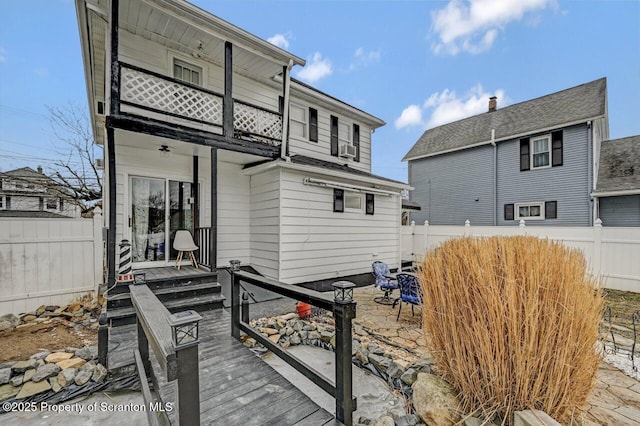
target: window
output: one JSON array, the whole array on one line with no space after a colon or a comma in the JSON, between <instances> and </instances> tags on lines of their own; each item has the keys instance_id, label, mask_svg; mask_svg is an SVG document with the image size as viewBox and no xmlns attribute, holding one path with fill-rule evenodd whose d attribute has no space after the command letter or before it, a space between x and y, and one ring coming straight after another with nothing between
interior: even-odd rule
<instances>
[{"instance_id":1,"label":"window","mask_svg":"<svg viewBox=\"0 0 640 426\"><path fill-rule=\"evenodd\" d=\"M330 143L331 155L336 157L339 155L338 140L338 118L334 116L330 116Z\"/></svg>"},{"instance_id":2,"label":"window","mask_svg":"<svg viewBox=\"0 0 640 426\"><path fill-rule=\"evenodd\" d=\"M202 68L174 58L173 73L175 78L182 81L196 85L201 86Z\"/></svg>"},{"instance_id":3,"label":"window","mask_svg":"<svg viewBox=\"0 0 640 426\"><path fill-rule=\"evenodd\" d=\"M313 142L318 142L318 111L313 108L309 108L309 140Z\"/></svg>"},{"instance_id":4,"label":"window","mask_svg":"<svg viewBox=\"0 0 640 426\"><path fill-rule=\"evenodd\" d=\"M344 205L345 211L356 212L362 212L363 208L363 199L362 194L358 193L350 192L346 192L344 199Z\"/></svg>"},{"instance_id":5,"label":"window","mask_svg":"<svg viewBox=\"0 0 640 426\"><path fill-rule=\"evenodd\" d=\"M46 200L45 207L46 205L46 210L57 210L58 208L58 199L56 198L47 198Z\"/></svg>"},{"instance_id":6,"label":"window","mask_svg":"<svg viewBox=\"0 0 640 426\"><path fill-rule=\"evenodd\" d=\"M302 107L291 102L290 107L290 135L301 138L307 138L307 125L306 110Z\"/></svg>"},{"instance_id":7,"label":"window","mask_svg":"<svg viewBox=\"0 0 640 426\"><path fill-rule=\"evenodd\" d=\"M368 215L373 215L374 213L374 205L375 195L371 193L367 193L365 199L366 197L366 206L365 213Z\"/></svg>"},{"instance_id":8,"label":"window","mask_svg":"<svg viewBox=\"0 0 640 426\"><path fill-rule=\"evenodd\" d=\"M340 189L334 189L334 195L333 199L334 203L333 210L335 212L344 212L344 190Z\"/></svg>"},{"instance_id":9,"label":"window","mask_svg":"<svg viewBox=\"0 0 640 426\"><path fill-rule=\"evenodd\" d=\"M518 220L522 219L529 220L544 220L545 218L544 212L545 210L543 202L537 202L533 203L515 203L515 219Z\"/></svg>"},{"instance_id":10,"label":"window","mask_svg":"<svg viewBox=\"0 0 640 426\"><path fill-rule=\"evenodd\" d=\"M4 198L5 198L4 196L0 196L0 210L4 210L5 208L5 202Z\"/></svg>"},{"instance_id":11,"label":"window","mask_svg":"<svg viewBox=\"0 0 640 426\"><path fill-rule=\"evenodd\" d=\"M550 141L551 139L549 135L545 135L531 139L531 147L532 145L531 153L532 169L546 167L550 166Z\"/></svg>"},{"instance_id":12,"label":"window","mask_svg":"<svg viewBox=\"0 0 640 426\"><path fill-rule=\"evenodd\" d=\"M353 124L353 144L356 148L356 155L354 159L355 163L360 161L360 128L358 124Z\"/></svg>"},{"instance_id":13,"label":"window","mask_svg":"<svg viewBox=\"0 0 640 426\"><path fill-rule=\"evenodd\" d=\"M338 138L340 143L346 143L351 144L351 130L350 125L346 123L340 122L338 126Z\"/></svg>"}]
</instances>

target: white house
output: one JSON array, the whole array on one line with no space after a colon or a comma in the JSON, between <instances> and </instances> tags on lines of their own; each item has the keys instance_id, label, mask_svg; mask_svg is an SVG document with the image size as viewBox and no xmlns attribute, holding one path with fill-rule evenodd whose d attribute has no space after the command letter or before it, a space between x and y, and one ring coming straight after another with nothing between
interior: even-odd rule
<instances>
[{"instance_id":1,"label":"white house","mask_svg":"<svg viewBox=\"0 0 640 426\"><path fill-rule=\"evenodd\" d=\"M96 142L105 146L104 201L105 225L108 229L108 280L113 283L116 275L117 244L124 239L131 240L134 267L169 266L175 258L172 242L176 229L191 229L200 248L199 262L214 269L227 266L230 259L238 259L268 277L292 284L369 273L372 261L381 260L396 268L400 262L400 239L401 191L409 185L371 174L372 134L384 121L290 77L292 67L303 66L306 61L182 0L76 0L91 118Z\"/></svg>"}]
</instances>

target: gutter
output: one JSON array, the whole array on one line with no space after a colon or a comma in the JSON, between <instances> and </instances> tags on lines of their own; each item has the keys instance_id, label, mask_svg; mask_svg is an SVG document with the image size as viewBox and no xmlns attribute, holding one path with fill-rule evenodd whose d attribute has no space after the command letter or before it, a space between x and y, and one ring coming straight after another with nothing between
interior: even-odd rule
<instances>
[{"instance_id":1,"label":"gutter","mask_svg":"<svg viewBox=\"0 0 640 426\"><path fill-rule=\"evenodd\" d=\"M636 188L638 189L619 190L615 191L595 191L590 194L593 197L610 197L615 196L636 195L640 195L640 188Z\"/></svg>"}]
</instances>

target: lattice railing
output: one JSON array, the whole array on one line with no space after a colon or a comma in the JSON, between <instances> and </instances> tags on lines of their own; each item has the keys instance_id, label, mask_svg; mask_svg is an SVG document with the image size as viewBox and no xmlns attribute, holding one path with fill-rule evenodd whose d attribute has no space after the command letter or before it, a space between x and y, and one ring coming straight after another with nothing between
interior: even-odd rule
<instances>
[{"instance_id":1,"label":"lattice railing","mask_svg":"<svg viewBox=\"0 0 640 426\"><path fill-rule=\"evenodd\" d=\"M174 80L145 72L123 65L121 73L121 101L150 110L194 120L199 122L221 126L223 114L223 100L221 96L194 88L180 83Z\"/></svg>"},{"instance_id":2,"label":"lattice railing","mask_svg":"<svg viewBox=\"0 0 640 426\"><path fill-rule=\"evenodd\" d=\"M234 101L234 130L253 135L265 137L270 139L277 143L282 139L282 115L237 101Z\"/></svg>"}]
</instances>

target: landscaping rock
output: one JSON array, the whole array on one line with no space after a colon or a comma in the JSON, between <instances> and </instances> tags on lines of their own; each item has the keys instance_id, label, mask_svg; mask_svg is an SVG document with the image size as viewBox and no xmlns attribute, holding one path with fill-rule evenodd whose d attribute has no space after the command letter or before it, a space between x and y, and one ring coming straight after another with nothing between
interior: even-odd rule
<instances>
[{"instance_id":1,"label":"landscaping rock","mask_svg":"<svg viewBox=\"0 0 640 426\"><path fill-rule=\"evenodd\" d=\"M458 409L460 402L453 388L445 381L439 377L428 373L419 373L416 382L412 385L413 393L413 404L415 411L425 423L437 425L454 425L460 421L461 417Z\"/></svg>"},{"instance_id":2,"label":"landscaping rock","mask_svg":"<svg viewBox=\"0 0 640 426\"><path fill-rule=\"evenodd\" d=\"M57 363L59 362L70 358L73 357L73 353L63 352L55 352L48 355L44 360L48 363Z\"/></svg>"},{"instance_id":3,"label":"landscaping rock","mask_svg":"<svg viewBox=\"0 0 640 426\"><path fill-rule=\"evenodd\" d=\"M30 315L28 314L21 317L21 319L23 322L27 322L35 320L38 317L34 315Z\"/></svg>"},{"instance_id":4,"label":"landscaping rock","mask_svg":"<svg viewBox=\"0 0 640 426\"><path fill-rule=\"evenodd\" d=\"M0 363L0 369L5 368L10 368L17 363L14 361L10 361L6 362Z\"/></svg>"},{"instance_id":5,"label":"landscaping rock","mask_svg":"<svg viewBox=\"0 0 640 426\"><path fill-rule=\"evenodd\" d=\"M24 378L24 374L20 374L11 378L10 383L14 386L18 387L23 384Z\"/></svg>"},{"instance_id":6,"label":"landscaping rock","mask_svg":"<svg viewBox=\"0 0 640 426\"><path fill-rule=\"evenodd\" d=\"M413 368L409 368L400 377L401 381L410 386L416 381L418 372Z\"/></svg>"},{"instance_id":7,"label":"landscaping rock","mask_svg":"<svg viewBox=\"0 0 640 426\"><path fill-rule=\"evenodd\" d=\"M74 379L75 384L79 386L81 386L87 383L91 378L93 374L93 371L89 370L80 370L76 375Z\"/></svg>"},{"instance_id":8,"label":"landscaping rock","mask_svg":"<svg viewBox=\"0 0 640 426\"><path fill-rule=\"evenodd\" d=\"M392 361L390 366L386 371L389 376L390 377L396 379L396 378L400 378L405 371L399 364L393 361Z\"/></svg>"},{"instance_id":9,"label":"landscaping rock","mask_svg":"<svg viewBox=\"0 0 640 426\"><path fill-rule=\"evenodd\" d=\"M23 382L27 383L25 382L31 381L32 378L36 372L36 369L34 368L32 369L26 370L24 374Z\"/></svg>"},{"instance_id":10,"label":"landscaping rock","mask_svg":"<svg viewBox=\"0 0 640 426\"><path fill-rule=\"evenodd\" d=\"M311 340L315 340L320 339L321 336L319 332L313 330L308 332L308 339Z\"/></svg>"},{"instance_id":11,"label":"landscaping rock","mask_svg":"<svg viewBox=\"0 0 640 426\"><path fill-rule=\"evenodd\" d=\"M395 426L395 422L392 416L388 415L386 415L379 418L372 423L370 424L373 426Z\"/></svg>"},{"instance_id":12,"label":"landscaping rock","mask_svg":"<svg viewBox=\"0 0 640 426\"><path fill-rule=\"evenodd\" d=\"M25 383L17 394L15 399L23 399L40 393L45 392L51 389L50 383L45 380L44 381L36 382L30 381Z\"/></svg>"},{"instance_id":13,"label":"landscaping rock","mask_svg":"<svg viewBox=\"0 0 640 426\"><path fill-rule=\"evenodd\" d=\"M107 370L102 364L98 363L95 368L92 375L91 380L95 382L100 383L106 378L108 373Z\"/></svg>"},{"instance_id":14,"label":"landscaping rock","mask_svg":"<svg viewBox=\"0 0 640 426\"><path fill-rule=\"evenodd\" d=\"M413 426L417 425L420 421L419 417L413 414L406 414L404 415L395 417L395 426Z\"/></svg>"},{"instance_id":15,"label":"landscaping rock","mask_svg":"<svg viewBox=\"0 0 640 426\"><path fill-rule=\"evenodd\" d=\"M360 416L358 419L358 424L369 425L371 424L371 419L368 418L363 416Z\"/></svg>"},{"instance_id":16,"label":"landscaping rock","mask_svg":"<svg viewBox=\"0 0 640 426\"><path fill-rule=\"evenodd\" d=\"M58 374L57 378L58 382L62 387L66 387L70 385L74 380L77 373L77 369L73 368L70 368L63 370Z\"/></svg>"},{"instance_id":17,"label":"landscaping rock","mask_svg":"<svg viewBox=\"0 0 640 426\"><path fill-rule=\"evenodd\" d=\"M277 333L275 334L269 335L269 341L270 339L273 343L277 344L280 339L281 335Z\"/></svg>"},{"instance_id":18,"label":"landscaping rock","mask_svg":"<svg viewBox=\"0 0 640 426\"><path fill-rule=\"evenodd\" d=\"M57 379L57 377L49 377L48 380L52 390L56 393L62 389L62 387L59 383Z\"/></svg>"},{"instance_id":19,"label":"landscaping rock","mask_svg":"<svg viewBox=\"0 0 640 426\"><path fill-rule=\"evenodd\" d=\"M247 338L243 343L244 346L248 348L252 348L255 347L256 343L256 340L252 338Z\"/></svg>"},{"instance_id":20,"label":"landscaping rock","mask_svg":"<svg viewBox=\"0 0 640 426\"><path fill-rule=\"evenodd\" d=\"M92 371L95 369L96 363L93 361L91 361L86 363L79 368L79 371Z\"/></svg>"},{"instance_id":21,"label":"landscaping rock","mask_svg":"<svg viewBox=\"0 0 640 426\"><path fill-rule=\"evenodd\" d=\"M57 364L45 364L37 369L31 380L34 382L39 382L50 377L58 374L62 370Z\"/></svg>"},{"instance_id":22,"label":"landscaping rock","mask_svg":"<svg viewBox=\"0 0 640 426\"><path fill-rule=\"evenodd\" d=\"M38 368L46 364L46 362L42 359L38 359L40 360L36 360L36 368Z\"/></svg>"},{"instance_id":23,"label":"landscaping rock","mask_svg":"<svg viewBox=\"0 0 640 426\"><path fill-rule=\"evenodd\" d=\"M14 373L23 373L30 369L34 369L37 365L37 363L35 359L28 359L30 360L20 361L14 364L11 368Z\"/></svg>"},{"instance_id":24,"label":"landscaping rock","mask_svg":"<svg viewBox=\"0 0 640 426\"><path fill-rule=\"evenodd\" d=\"M297 345L301 344L301 339L299 335L298 333L294 334L290 337L289 341L291 345Z\"/></svg>"},{"instance_id":25,"label":"landscaping rock","mask_svg":"<svg viewBox=\"0 0 640 426\"><path fill-rule=\"evenodd\" d=\"M46 305L41 305L41 306L37 308L35 314L38 316L42 315L46 310Z\"/></svg>"},{"instance_id":26,"label":"landscaping rock","mask_svg":"<svg viewBox=\"0 0 640 426\"><path fill-rule=\"evenodd\" d=\"M30 359L39 360L44 359L51 353L48 351L42 351L30 356Z\"/></svg>"},{"instance_id":27,"label":"landscaping rock","mask_svg":"<svg viewBox=\"0 0 640 426\"><path fill-rule=\"evenodd\" d=\"M84 359L76 357L61 361L56 364L57 365L63 370L67 368L78 368L84 365L86 362Z\"/></svg>"},{"instance_id":28,"label":"landscaping rock","mask_svg":"<svg viewBox=\"0 0 640 426\"><path fill-rule=\"evenodd\" d=\"M11 398L15 397L18 393L20 389L19 387L16 387L10 384L0 385L0 401L4 401Z\"/></svg>"},{"instance_id":29,"label":"landscaping rock","mask_svg":"<svg viewBox=\"0 0 640 426\"><path fill-rule=\"evenodd\" d=\"M383 356L372 353L370 353L368 357L369 358L369 362L375 366L379 371L383 372L387 372L387 370L391 365L392 361L388 358Z\"/></svg>"},{"instance_id":30,"label":"landscaping rock","mask_svg":"<svg viewBox=\"0 0 640 426\"><path fill-rule=\"evenodd\" d=\"M273 328L262 327L261 332L269 336L271 335L278 334L278 330Z\"/></svg>"},{"instance_id":31,"label":"landscaping rock","mask_svg":"<svg viewBox=\"0 0 640 426\"><path fill-rule=\"evenodd\" d=\"M0 385L8 384L11 378L11 368L2 368L4 369L0 369Z\"/></svg>"}]
</instances>

